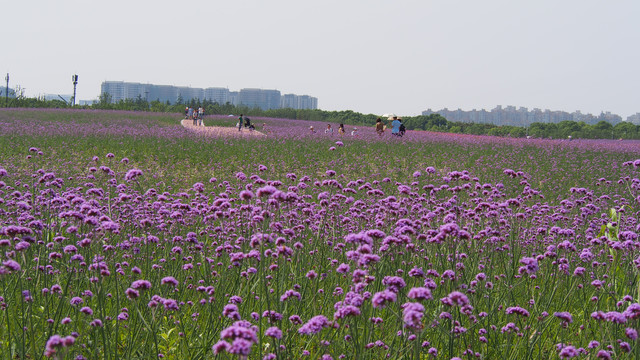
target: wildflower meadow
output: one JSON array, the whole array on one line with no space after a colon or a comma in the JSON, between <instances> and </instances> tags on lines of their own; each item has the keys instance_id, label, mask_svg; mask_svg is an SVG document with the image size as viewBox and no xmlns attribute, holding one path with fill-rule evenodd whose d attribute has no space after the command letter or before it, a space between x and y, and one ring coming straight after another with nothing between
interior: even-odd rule
<instances>
[{"instance_id":1,"label":"wildflower meadow","mask_svg":"<svg viewBox=\"0 0 640 360\"><path fill-rule=\"evenodd\" d=\"M410 131L403 137L378 136L372 127L349 126L345 135L322 133L326 123L252 117L261 136L247 136L245 129L220 137L180 126L181 114L58 109L1 109L0 120L0 359L492 359L640 359L638 332L640 328L640 206L640 142L629 140L534 140ZM236 119L225 116L208 116L204 125L232 127Z\"/></svg>"}]
</instances>

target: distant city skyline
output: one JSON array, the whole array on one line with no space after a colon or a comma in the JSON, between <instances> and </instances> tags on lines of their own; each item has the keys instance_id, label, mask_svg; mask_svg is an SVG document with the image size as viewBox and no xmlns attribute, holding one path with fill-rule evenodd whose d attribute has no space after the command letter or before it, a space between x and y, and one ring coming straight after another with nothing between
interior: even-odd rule
<instances>
[{"instance_id":1,"label":"distant city skyline","mask_svg":"<svg viewBox=\"0 0 640 360\"><path fill-rule=\"evenodd\" d=\"M181 85L204 88L213 83L226 88L284 89L294 94L311 94L321 100L321 110L350 110L370 114L418 115L425 109L486 109L501 104L598 114L607 111L627 117L640 111L640 51L639 0L562 0L515 1L509 0L401 0L397 1L363 0L308 2L293 0L184 1L179 4L166 0L111 1L107 3L94 2L33 0L5 2L3 26L7 31L0 54L0 74L11 73L10 87L20 85L28 96L74 92L70 76L78 73L77 99L95 99L101 83L110 79L128 79L145 83ZM182 28L183 17L195 24L188 31Z\"/></svg>"},{"instance_id":2,"label":"distant city skyline","mask_svg":"<svg viewBox=\"0 0 640 360\"><path fill-rule=\"evenodd\" d=\"M207 100L221 104L229 103L237 106L242 105L250 107L255 107L265 110L281 108L306 109L318 109L318 98L307 95L287 94L282 95L279 90L269 89L244 88L239 91L231 91L227 88L219 87L196 88L185 86L162 85L120 81L106 81L101 84L100 94L108 94L110 102L114 103L123 100L140 98L150 101L156 100L173 104L181 100L187 102L194 99Z\"/></svg>"},{"instance_id":3,"label":"distant city skyline","mask_svg":"<svg viewBox=\"0 0 640 360\"><path fill-rule=\"evenodd\" d=\"M145 85L153 85L155 84L120 81L103 81L100 92L95 97L89 98L81 98L78 96L78 104L88 105L98 100L102 92L102 87L104 83L118 82L123 83ZM623 121L628 121L640 124L640 111L633 112L627 115L620 115L614 112L606 110L601 110L596 113L614 114L621 117ZM63 98L68 102L73 96L69 94L61 94L43 93L41 92L34 95L27 94L27 96L39 97L43 97L48 100ZM547 107L543 106L541 107L534 107L531 109L541 109L545 111L568 113L583 112L593 114L583 109L575 109L571 111L567 109L559 109L551 110ZM236 94L225 87L214 87L210 88L210 92L217 88L218 91L225 90L231 93L229 102L235 105L239 105ZM468 109L453 105L452 109L456 108L455 112L465 112L472 113L478 111L489 111L490 106L477 110L476 108ZM443 106L440 110L434 111L429 106L428 110L422 110L418 115L423 115L433 113L438 113L444 111L449 111L453 112L455 111ZM328 110L318 106L318 99L304 94L303 96L315 99L315 107L300 107L305 108ZM181 89L200 89L187 86L163 85L156 85L176 88ZM9 97L15 97L15 89L9 86ZM4 96L5 87L1 87L0 96ZM352 108L346 109L333 109L336 110L349 110L358 111ZM357 111L366 114L377 114L371 112ZM281 94L282 97L293 95L298 96L294 94ZM518 108L528 108L525 106L515 106ZM154 98L150 98L149 101L155 100ZM506 107L513 107L512 104ZM404 115L407 116L416 116L414 115ZM640 101L638 108L640 109ZM499 107L502 105L496 105ZM212 99L213 97L207 98Z\"/></svg>"},{"instance_id":4,"label":"distant city skyline","mask_svg":"<svg viewBox=\"0 0 640 360\"><path fill-rule=\"evenodd\" d=\"M474 109L466 111L459 108L454 110L446 108L438 110L428 109L422 112L422 115L440 114L448 120L454 122L485 123L499 125L506 125L526 127L535 122L550 123L558 123L564 121L584 122L588 124L595 124L601 121L606 121L614 125L622 121L627 121L635 124L640 125L640 113L633 114L625 118L617 114L610 112L602 112L598 114L584 113L579 109L570 113L565 111L535 108L530 110L526 107L506 106L498 105L491 110L481 109Z\"/></svg>"}]
</instances>

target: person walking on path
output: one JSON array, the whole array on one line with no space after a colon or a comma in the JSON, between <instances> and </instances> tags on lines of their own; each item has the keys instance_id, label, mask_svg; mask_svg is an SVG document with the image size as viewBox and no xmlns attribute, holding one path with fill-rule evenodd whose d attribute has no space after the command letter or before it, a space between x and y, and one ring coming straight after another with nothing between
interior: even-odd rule
<instances>
[{"instance_id":1,"label":"person walking on path","mask_svg":"<svg viewBox=\"0 0 640 360\"><path fill-rule=\"evenodd\" d=\"M242 131L243 123L243 114L240 114L239 118L238 119L238 131Z\"/></svg>"},{"instance_id":2,"label":"person walking on path","mask_svg":"<svg viewBox=\"0 0 640 360\"><path fill-rule=\"evenodd\" d=\"M189 107L188 110L188 119L193 120L193 124L195 127L196 123L196 122L193 116L193 108Z\"/></svg>"},{"instance_id":3,"label":"person walking on path","mask_svg":"<svg viewBox=\"0 0 640 360\"><path fill-rule=\"evenodd\" d=\"M393 119L391 126L392 124L392 135L399 136L400 136L400 131L401 121L398 120L397 116L394 116Z\"/></svg>"},{"instance_id":4,"label":"person walking on path","mask_svg":"<svg viewBox=\"0 0 640 360\"><path fill-rule=\"evenodd\" d=\"M376 122L376 126L375 126L377 134L378 134L381 138L384 132L384 124L381 119L382 118L377 118Z\"/></svg>"},{"instance_id":5,"label":"person walking on path","mask_svg":"<svg viewBox=\"0 0 640 360\"><path fill-rule=\"evenodd\" d=\"M198 125L200 126L204 126L203 123L204 109L201 105L198 109Z\"/></svg>"}]
</instances>

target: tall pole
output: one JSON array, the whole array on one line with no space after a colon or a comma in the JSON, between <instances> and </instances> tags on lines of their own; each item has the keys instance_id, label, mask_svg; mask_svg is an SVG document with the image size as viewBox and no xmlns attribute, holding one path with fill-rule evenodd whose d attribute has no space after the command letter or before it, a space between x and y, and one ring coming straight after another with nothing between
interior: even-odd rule
<instances>
[{"instance_id":1,"label":"tall pole","mask_svg":"<svg viewBox=\"0 0 640 360\"><path fill-rule=\"evenodd\" d=\"M8 96L9 78L9 74L8 72L5 78L6 82L5 97L5 107L8 107Z\"/></svg>"},{"instance_id":2,"label":"tall pole","mask_svg":"<svg viewBox=\"0 0 640 360\"><path fill-rule=\"evenodd\" d=\"M75 107L76 95L76 88L78 81L78 75L74 74L73 76L72 74L72 80L74 87L72 102L72 107Z\"/></svg>"}]
</instances>

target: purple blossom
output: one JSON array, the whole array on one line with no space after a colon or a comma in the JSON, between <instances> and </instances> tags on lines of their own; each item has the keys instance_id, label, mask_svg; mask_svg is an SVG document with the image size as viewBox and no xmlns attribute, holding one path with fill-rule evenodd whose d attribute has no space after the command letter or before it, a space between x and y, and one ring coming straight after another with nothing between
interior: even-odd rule
<instances>
[{"instance_id":1,"label":"purple blossom","mask_svg":"<svg viewBox=\"0 0 640 360\"><path fill-rule=\"evenodd\" d=\"M387 303L395 302L397 297L396 293L389 290L384 290L384 291L374 294L372 298L372 304L374 308L383 308L385 307Z\"/></svg>"},{"instance_id":2,"label":"purple blossom","mask_svg":"<svg viewBox=\"0 0 640 360\"><path fill-rule=\"evenodd\" d=\"M234 339L241 338L254 343L258 341L257 336L255 330L251 327L245 326L237 322L231 326L226 328L221 331L220 336L221 339L233 340Z\"/></svg>"},{"instance_id":3,"label":"purple blossom","mask_svg":"<svg viewBox=\"0 0 640 360\"><path fill-rule=\"evenodd\" d=\"M151 282L150 282L146 280L137 280L132 283L131 288L139 290L146 290L151 288L152 287Z\"/></svg>"},{"instance_id":4,"label":"purple blossom","mask_svg":"<svg viewBox=\"0 0 640 360\"><path fill-rule=\"evenodd\" d=\"M342 263L337 267L336 272L343 274L345 274L349 272L350 271L350 267L348 264Z\"/></svg>"},{"instance_id":5,"label":"purple blossom","mask_svg":"<svg viewBox=\"0 0 640 360\"><path fill-rule=\"evenodd\" d=\"M75 337L71 336L62 337L58 335L52 335L47 341L45 345L45 349L44 356L49 357L55 357L59 350L67 347L71 347L75 342Z\"/></svg>"},{"instance_id":6,"label":"purple blossom","mask_svg":"<svg viewBox=\"0 0 640 360\"><path fill-rule=\"evenodd\" d=\"M125 291L125 293L129 299L133 300L139 297L140 295L139 291L131 288L127 288Z\"/></svg>"},{"instance_id":7,"label":"purple blossom","mask_svg":"<svg viewBox=\"0 0 640 360\"><path fill-rule=\"evenodd\" d=\"M89 307L83 307L80 309L80 313L81 312L87 315L93 315L93 310Z\"/></svg>"},{"instance_id":8,"label":"purple blossom","mask_svg":"<svg viewBox=\"0 0 640 360\"><path fill-rule=\"evenodd\" d=\"M568 312L554 312L554 314L553 315L558 318L562 321L568 323L572 323L573 321L571 314Z\"/></svg>"},{"instance_id":9,"label":"purple blossom","mask_svg":"<svg viewBox=\"0 0 640 360\"><path fill-rule=\"evenodd\" d=\"M383 284L387 286L390 291L397 292L401 289L405 287L406 285L405 281L400 277L396 276L385 276L382 282Z\"/></svg>"},{"instance_id":10,"label":"purple blossom","mask_svg":"<svg viewBox=\"0 0 640 360\"><path fill-rule=\"evenodd\" d=\"M414 287L408 292L407 296L412 299L419 300L417 301L429 300L433 298L430 289L425 287Z\"/></svg>"},{"instance_id":11,"label":"purple blossom","mask_svg":"<svg viewBox=\"0 0 640 360\"><path fill-rule=\"evenodd\" d=\"M356 316L360 315L361 312L359 308L355 306L351 305L347 305L340 307L334 314L334 319L340 319L344 318L348 316Z\"/></svg>"},{"instance_id":12,"label":"purple blossom","mask_svg":"<svg viewBox=\"0 0 640 360\"><path fill-rule=\"evenodd\" d=\"M220 354L220 353L228 351L231 347L231 344L223 340L221 340L212 346L212 350L214 354Z\"/></svg>"},{"instance_id":13,"label":"purple blossom","mask_svg":"<svg viewBox=\"0 0 640 360\"><path fill-rule=\"evenodd\" d=\"M232 318L236 318L236 316L239 320L238 308L237 305L233 304L228 304L224 306L223 312L223 316L229 317Z\"/></svg>"},{"instance_id":14,"label":"purple blossom","mask_svg":"<svg viewBox=\"0 0 640 360\"><path fill-rule=\"evenodd\" d=\"M290 298L293 297L298 298L296 299L301 300L301 294L298 292L294 290L290 289L291 290L286 290L284 294L280 297L280 301L285 301Z\"/></svg>"},{"instance_id":15,"label":"purple blossom","mask_svg":"<svg viewBox=\"0 0 640 360\"><path fill-rule=\"evenodd\" d=\"M517 306L515 307L510 307L506 309L505 313L508 314L516 314L525 317L529 317L529 312L525 309L521 307Z\"/></svg>"},{"instance_id":16,"label":"purple blossom","mask_svg":"<svg viewBox=\"0 0 640 360\"><path fill-rule=\"evenodd\" d=\"M22 270L21 269L21 267L19 263L13 260L6 260L2 263L4 267L6 267L9 271L13 271L13 272Z\"/></svg>"},{"instance_id":17,"label":"purple blossom","mask_svg":"<svg viewBox=\"0 0 640 360\"><path fill-rule=\"evenodd\" d=\"M256 191L256 195L259 197L266 197L270 196L276 192L277 190L278 189L272 186L268 185L261 188L260 188Z\"/></svg>"},{"instance_id":18,"label":"purple blossom","mask_svg":"<svg viewBox=\"0 0 640 360\"><path fill-rule=\"evenodd\" d=\"M132 181L136 179L138 177L143 175L143 173L141 170L137 169L131 169L126 173L125 178L125 180L128 181Z\"/></svg>"},{"instance_id":19,"label":"purple blossom","mask_svg":"<svg viewBox=\"0 0 640 360\"><path fill-rule=\"evenodd\" d=\"M164 307L165 310L175 311L179 310L179 305L177 301L173 299L162 299L162 301L161 302Z\"/></svg>"},{"instance_id":20,"label":"purple blossom","mask_svg":"<svg viewBox=\"0 0 640 360\"><path fill-rule=\"evenodd\" d=\"M176 287L177 287L179 283L178 282L175 278L171 276L168 276L161 279L161 284L164 285L170 285Z\"/></svg>"},{"instance_id":21,"label":"purple blossom","mask_svg":"<svg viewBox=\"0 0 640 360\"><path fill-rule=\"evenodd\" d=\"M403 313L403 319L405 327L416 329L422 329L422 317L423 319L425 309L424 306L419 303L406 303L402 305Z\"/></svg>"},{"instance_id":22,"label":"purple blossom","mask_svg":"<svg viewBox=\"0 0 640 360\"><path fill-rule=\"evenodd\" d=\"M85 301L82 298L78 297L74 297L70 300L70 304L75 306L76 305L82 304Z\"/></svg>"},{"instance_id":23,"label":"purple blossom","mask_svg":"<svg viewBox=\"0 0 640 360\"><path fill-rule=\"evenodd\" d=\"M520 261L524 266L524 271L529 274L533 274L537 272L539 268L537 259L529 257L523 257Z\"/></svg>"},{"instance_id":24,"label":"purple blossom","mask_svg":"<svg viewBox=\"0 0 640 360\"><path fill-rule=\"evenodd\" d=\"M604 317L606 321L619 324L623 324L627 322L627 319L625 315L621 313L615 311L611 311L606 313L605 313Z\"/></svg>"},{"instance_id":25,"label":"purple blossom","mask_svg":"<svg viewBox=\"0 0 640 360\"><path fill-rule=\"evenodd\" d=\"M620 349L625 352L627 353L631 352L631 347L629 343L625 342L620 342L619 345Z\"/></svg>"},{"instance_id":26,"label":"purple blossom","mask_svg":"<svg viewBox=\"0 0 640 360\"><path fill-rule=\"evenodd\" d=\"M567 346L563 347L558 356L562 359L567 359L575 357L579 355L579 354L576 348L572 346Z\"/></svg>"},{"instance_id":27,"label":"purple blossom","mask_svg":"<svg viewBox=\"0 0 640 360\"><path fill-rule=\"evenodd\" d=\"M283 334L281 330L277 327L270 327L265 331L265 335L277 339L281 339Z\"/></svg>"},{"instance_id":28,"label":"purple blossom","mask_svg":"<svg viewBox=\"0 0 640 360\"><path fill-rule=\"evenodd\" d=\"M464 306L469 304L469 300L466 295L462 293L457 291L452 291L447 297L451 302L454 305L460 306Z\"/></svg>"},{"instance_id":29,"label":"purple blossom","mask_svg":"<svg viewBox=\"0 0 640 360\"><path fill-rule=\"evenodd\" d=\"M610 360L612 359L611 354L609 351L603 350L599 350L596 356L599 359Z\"/></svg>"},{"instance_id":30,"label":"purple blossom","mask_svg":"<svg viewBox=\"0 0 640 360\"><path fill-rule=\"evenodd\" d=\"M319 332L324 328L329 327L329 322L326 317L322 315L318 315L309 320L308 322L301 326L298 330L299 333L309 335L315 334Z\"/></svg>"}]
</instances>

